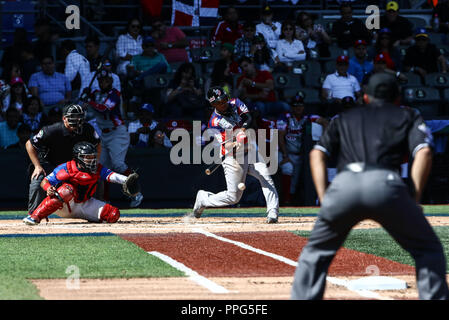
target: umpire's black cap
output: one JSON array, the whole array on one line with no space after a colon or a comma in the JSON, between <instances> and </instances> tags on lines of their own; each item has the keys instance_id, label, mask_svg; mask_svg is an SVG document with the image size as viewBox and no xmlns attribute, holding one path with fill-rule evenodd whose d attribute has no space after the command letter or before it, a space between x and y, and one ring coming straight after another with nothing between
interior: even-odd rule
<instances>
[{"instance_id":1,"label":"umpire's black cap","mask_svg":"<svg viewBox=\"0 0 449 320\"><path fill-rule=\"evenodd\" d=\"M370 96L376 99L385 101L386 102L394 102L397 97L399 96L400 92L399 86L397 83L396 79L392 76L388 74L384 73L377 73L371 76L366 89L366 93Z\"/></svg>"}]
</instances>

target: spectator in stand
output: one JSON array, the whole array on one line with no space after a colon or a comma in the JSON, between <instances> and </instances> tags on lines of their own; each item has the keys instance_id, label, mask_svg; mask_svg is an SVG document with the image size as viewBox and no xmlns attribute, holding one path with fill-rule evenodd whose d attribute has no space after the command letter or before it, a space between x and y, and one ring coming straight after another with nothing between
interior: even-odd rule
<instances>
[{"instance_id":1,"label":"spectator in stand","mask_svg":"<svg viewBox=\"0 0 449 320\"><path fill-rule=\"evenodd\" d=\"M357 40L354 45L354 56L349 60L349 64L348 73L354 76L358 81L361 84L365 75L373 70L373 61L367 58L367 44L365 40Z\"/></svg>"},{"instance_id":2,"label":"spectator in stand","mask_svg":"<svg viewBox=\"0 0 449 320\"><path fill-rule=\"evenodd\" d=\"M29 83L28 82L32 74L37 72L40 71L40 64L39 60L35 57L35 55L31 46L27 46L22 49L21 54L22 68L23 70L22 74L22 78L25 83Z\"/></svg>"},{"instance_id":3,"label":"spectator in stand","mask_svg":"<svg viewBox=\"0 0 449 320\"><path fill-rule=\"evenodd\" d=\"M34 29L36 40L32 44L34 54L38 61L42 61L43 58L52 55L52 48L55 42L59 36L55 33L52 32L49 19L47 18L40 18L35 22Z\"/></svg>"},{"instance_id":4,"label":"spectator in stand","mask_svg":"<svg viewBox=\"0 0 449 320\"><path fill-rule=\"evenodd\" d=\"M90 72L95 72L97 69L99 64L100 64L102 57L99 50L100 48L100 42L99 38L96 35L92 36L86 37L85 41L86 57L89 62L90 70Z\"/></svg>"},{"instance_id":5,"label":"spectator in stand","mask_svg":"<svg viewBox=\"0 0 449 320\"><path fill-rule=\"evenodd\" d=\"M252 21L246 21L243 26L243 36L235 41L234 48L234 56L236 60L238 60L243 57L253 57L256 49L256 46L254 42L255 32L256 32L255 25Z\"/></svg>"},{"instance_id":6,"label":"spectator in stand","mask_svg":"<svg viewBox=\"0 0 449 320\"><path fill-rule=\"evenodd\" d=\"M16 108L19 112L19 114L22 114L23 108L27 101L27 95L24 83L20 77L16 77L11 80L10 85L11 89L10 90L10 94L5 97L3 101L3 107L2 111L4 112L11 107Z\"/></svg>"},{"instance_id":7,"label":"spectator in stand","mask_svg":"<svg viewBox=\"0 0 449 320\"><path fill-rule=\"evenodd\" d=\"M255 51L253 55L253 60L257 69L260 70L270 71L274 69L275 61L273 57L273 52L268 46L262 34L258 34L254 37Z\"/></svg>"},{"instance_id":8,"label":"spectator in stand","mask_svg":"<svg viewBox=\"0 0 449 320\"><path fill-rule=\"evenodd\" d=\"M152 146L161 145L168 148L172 147L171 141L167 136L165 126L153 119L154 107L148 103L144 103L140 108L138 114L138 119L134 121L129 123L128 130L130 137L130 142L132 146L139 147L147 147Z\"/></svg>"},{"instance_id":9,"label":"spectator in stand","mask_svg":"<svg viewBox=\"0 0 449 320\"><path fill-rule=\"evenodd\" d=\"M374 57L374 66L372 71L364 76L364 78L362 82L362 87L364 92L366 91L366 87L369 82L370 77L374 74L384 72L382 73L387 73L396 77L397 79L398 80L403 82L407 80L407 78L403 73L388 68L387 63L388 65L388 60L384 54L382 53L381 53Z\"/></svg>"},{"instance_id":10,"label":"spectator in stand","mask_svg":"<svg viewBox=\"0 0 449 320\"><path fill-rule=\"evenodd\" d=\"M281 31L281 27L282 27L281 23L273 20L274 14L270 6L265 6L261 14L261 22L256 25L256 32L263 35L269 47L272 51L274 55L276 47Z\"/></svg>"},{"instance_id":11,"label":"spectator in stand","mask_svg":"<svg viewBox=\"0 0 449 320\"><path fill-rule=\"evenodd\" d=\"M406 18L399 15L399 7L398 3L394 1L389 1L386 6L386 11L385 15L381 17L380 22L380 29L387 28L391 30L391 34L392 40L394 46L403 45L411 45L413 38L413 26L411 22Z\"/></svg>"},{"instance_id":12,"label":"spectator in stand","mask_svg":"<svg viewBox=\"0 0 449 320\"><path fill-rule=\"evenodd\" d=\"M44 106L44 113L48 112L48 110L57 105L62 107L71 100L71 86L70 82L64 74L55 71L55 67L54 58L51 56L46 56L41 61L41 65L42 71L35 73L30 77L29 86L32 95L40 98Z\"/></svg>"},{"instance_id":13,"label":"spectator in stand","mask_svg":"<svg viewBox=\"0 0 449 320\"><path fill-rule=\"evenodd\" d=\"M14 62L14 63L9 64L6 69L3 70L2 79L5 79L5 81L9 81L12 79L19 77L23 79L22 77L23 73L21 64L19 63Z\"/></svg>"},{"instance_id":14,"label":"spectator in stand","mask_svg":"<svg viewBox=\"0 0 449 320\"><path fill-rule=\"evenodd\" d=\"M341 3L340 10L341 18L334 23L333 25L331 34L337 39L337 44L339 48L347 49L353 45L355 41L361 39L369 43L371 39L371 35L367 28L366 29L365 23L358 19L352 17L352 5L349 3Z\"/></svg>"},{"instance_id":15,"label":"spectator in stand","mask_svg":"<svg viewBox=\"0 0 449 320\"><path fill-rule=\"evenodd\" d=\"M168 63L181 62L188 62L189 60L186 48L189 44L185 34L181 29L175 26L170 27L166 25L162 19L154 19L152 22L152 28L151 35L155 40L156 47L161 54L164 55Z\"/></svg>"},{"instance_id":16,"label":"spectator in stand","mask_svg":"<svg viewBox=\"0 0 449 320\"><path fill-rule=\"evenodd\" d=\"M5 114L5 121L0 122L0 148L4 149L19 142L19 139L17 135L17 129L20 122L20 114L18 110L14 108L9 108Z\"/></svg>"},{"instance_id":17,"label":"spectator in stand","mask_svg":"<svg viewBox=\"0 0 449 320\"><path fill-rule=\"evenodd\" d=\"M39 98L32 95L27 101L23 109L22 118L22 122L27 125L30 129L33 135L38 133L41 128L45 125L47 125L48 121L47 117L44 113L42 104Z\"/></svg>"},{"instance_id":18,"label":"spectator in stand","mask_svg":"<svg viewBox=\"0 0 449 320\"><path fill-rule=\"evenodd\" d=\"M8 145L7 149L13 149L19 148L25 151L26 149L26 143L29 139L30 138L32 133L31 130L28 125L22 123L18 125L16 134L18 139L18 142L12 145Z\"/></svg>"},{"instance_id":19,"label":"spectator in stand","mask_svg":"<svg viewBox=\"0 0 449 320\"><path fill-rule=\"evenodd\" d=\"M434 9L433 16L438 15L439 22L439 26L438 30L434 30L434 32L438 32L443 34L445 35L444 40L445 44L449 42L448 36L449 32L449 0L439 0L438 4L437 5Z\"/></svg>"},{"instance_id":20,"label":"spectator in stand","mask_svg":"<svg viewBox=\"0 0 449 320\"><path fill-rule=\"evenodd\" d=\"M61 121L63 115L62 108L58 107L54 107L48 111L47 117L48 119L48 125L51 125L57 123Z\"/></svg>"},{"instance_id":21,"label":"spectator in stand","mask_svg":"<svg viewBox=\"0 0 449 320\"><path fill-rule=\"evenodd\" d=\"M322 25L318 24L314 24L313 20L312 15L303 11L298 14L296 21L296 38L301 41L308 50L312 50L318 53L320 57L330 57L329 45L331 44L331 39Z\"/></svg>"},{"instance_id":22,"label":"spectator in stand","mask_svg":"<svg viewBox=\"0 0 449 320\"><path fill-rule=\"evenodd\" d=\"M448 69L447 63L445 58L434 44L430 43L430 39L426 30L420 27L415 33L415 44L407 49L403 64L405 72L413 72L417 73L424 78L427 74L439 72L446 73Z\"/></svg>"},{"instance_id":23,"label":"spectator in stand","mask_svg":"<svg viewBox=\"0 0 449 320\"><path fill-rule=\"evenodd\" d=\"M289 105L285 102L277 100L274 88L274 82L272 74L268 71L261 70L257 70L252 59L247 57L244 57L239 60L239 65L243 73L237 81L237 85L236 96L240 99L251 109L255 107L260 111L261 116L268 116L266 115L276 116L289 110Z\"/></svg>"},{"instance_id":24,"label":"spectator in stand","mask_svg":"<svg viewBox=\"0 0 449 320\"><path fill-rule=\"evenodd\" d=\"M112 87L120 92L122 91L121 89L121 85L120 78L117 74L112 72L112 64L110 60L111 59L104 59L102 69L104 69L110 73L112 77L113 81ZM100 89L97 78L96 77L92 84L91 91L97 90L101 90ZM91 77L95 76L95 72L91 72Z\"/></svg>"},{"instance_id":25,"label":"spectator in stand","mask_svg":"<svg viewBox=\"0 0 449 320\"><path fill-rule=\"evenodd\" d=\"M139 55L143 52L142 47L142 42L143 38L141 34L142 30L142 24L139 19L134 18L129 21L126 29L126 33L119 36L116 45L116 54L119 60L119 63L117 67L117 74L120 76L126 77L127 71L127 66L135 55Z\"/></svg>"},{"instance_id":26,"label":"spectator in stand","mask_svg":"<svg viewBox=\"0 0 449 320\"><path fill-rule=\"evenodd\" d=\"M166 106L168 113L170 117L184 117L188 116L197 119L202 118L207 102L204 98L203 90L199 84L196 74L194 65L191 63L184 63L179 67L170 83L167 91Z\"/></svg>"},{"instance_id":27,"label":"spectator in stand","mask_svg":"<svg viewBox=\"0 0 449 320\"><path fill-rule=\"evenodd\" d=\"M211 79L210 86L220 86L230 95L232 94L233 86L233 75L239 74L240 72L238 64L235 60L233 54L234 50L234 46L229 43L223 43L221 46L221 59L215 62L211 75Z\"/></svg>"},{"instance_id":28,"label":"spectator in stand","mask_svg":"<svg viewBox=\"0 0 449 320\"><path fill-rule=\"evenodd\" d=\"M276 49L276 55L275 59L277 67L281 68L282 71L289 72L292 70L292 66L293 62L302 61L306 59L306 54L305 49L303 44L301 40L296 39L295 26L292 21L285 21L282 25L280 38L277 44Z\"/></svg>"},{"instance_id":29,"label":"spectator in stand","mask_svg":"<svg viewBox=\"0 0 449 320\"><path fill-rule=\"evenodd\" d=\"M232 6L230 6L225 9L226 10L223 16L224 20L219 22L215 27L211 34L212 34L211 41L211 45L213 46L224 43L230 43L234 45L236 40L243 36L243 25L239 21L239 14L236 8Z\"/></svg>"},{"instance_id":30,"label":"spectator in stand","mask_svg":"<svg viewBox=\"0 0 449 320\"><path fill-rule=\"evenodd\" d=\"M278 158L282 175L281 177L282 191L284 205L290 205L292 201L293 197L296 192L299 179L301 164L306 154L304 147L304 143L307 123L315 122L326 127L329 121L316 115L304 115L304 102L301 96L295 95L290 100L290 111L282 115L277 121L276 126L279 131L279 154Z\"/></svg>"},{"instance_id":31,"label":"spectator in stand","mask_svg":"<svg viewBox=\"0 0 449 320\"><path fill-rule=\"evenodd\" d=\"M384 55L387 62L387 67L392 70L398 70L398 71L402 69L402 59L400 51L397 46L396 48L392 39L392 34L390 29L384 28L379 31L378 34L375 45L370 49L369 56L371 60L377 55L382 53Z\"/></svg>"},{"instance_id":32,"label":"spectator in stand","mask_svg":"<svg viewBox=\"0 0 449 320\"><path fill-rule=\"evenodd\" d=\"M71 83L72 90L79 89L79 95L81 95L84 89L88 88L91 78L90 65L88 60L82 55L77 52L75 43L71 39L67 40L64 40L61 45L61 49L62 55L65 60L65 68L64 72L66 77ZM79 75L80 83L76 80Z\"/></svg>"},{"instance_id":33,"label":"spectator in stand","mask_svg":"<svg viewBox=\"0 0 449 320\"><path fill-rule=\"evenodd\" d=\"M349 63L349 56L339 56L336 61L336 72L328 75L324 80L321 93L323 100L327 100L331 103L330 107L332 108L332 104L337 104L339 105L344 97L350 96L360 104L362 104L362 93L360 85L357 79L352 75L348 73ZM335 110L329 110L333 113L338 113L337 107Z\"/></svg>"},{"instance_id":34,"label":"spectator in stand","mask_svg":"<svg viewBox=\"0 0 449 320\"><path fill-rule=\"evenodd\" d=\"M21 64L21 59L20 59L23 48L31 46L30 45L27 39L27 33L26 29L22 28L16 28L14 32L13 41L12 45L5 48L3 54L2 60L0 65L5 69L10 65L14 63Z\"/></svg>"},{"instance_id":35,"label":"spectator in stand","mask_svg":"<svg viewBox=\"0 0 449 320\"><path fill-rule=\"evenodd\" d=\"M147 76L153 74L171 72L171 68L168 62L163 54L159 53L155 46L155 41L153 37L148 36L143 39L142 44L143 53L133 57L130 63L127 67L128 71L128 78L135 79L133 82L134 86L142 87L143 83L143 79Z\"/></svg>"}]
</instances>

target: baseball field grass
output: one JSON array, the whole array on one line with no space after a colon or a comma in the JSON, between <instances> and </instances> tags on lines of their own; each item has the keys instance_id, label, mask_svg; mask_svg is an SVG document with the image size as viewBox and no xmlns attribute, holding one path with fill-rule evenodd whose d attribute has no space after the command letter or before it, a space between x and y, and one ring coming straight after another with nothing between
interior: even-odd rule
<instances>
[{"instance_id":1,"label":"baseball field grass","mask_svg":"<svg viewBox=\"0 0 449 320\"><path fill-rule=\"evenodd\" d=\"M75 270L68 267L75 266L80 273L81 278L90 279L180 277L188 276L183 272L178 270L131 242L111 233L78 234L74 233L60 234L34 234L31 227L29 233L21 234L6 233L0 235L0 300L25 300L42 299L36 287L30 280L35 279L67 279ZM382 229L354 229L350 234L344 244L346 248L378 256L404 264L414 266L414 262L410 255L404 250ZM205 210L203 217L265 217L265 208L221 208ZM180 217L192 209L121 209L122 217ZM280 210L280 217L315 217L320 208L312 207L303 208L287 207ZM431 205L423 207L426 216L449 216L449 205ZM442 242L446 255L449 251L449 227L435 226L434 229ZM0 220L19 220L26 216L26 211L0 211ZM302 237L308 237L311 231L295 230L293 225L291 232Z\"/></svg>"}]
</instances>

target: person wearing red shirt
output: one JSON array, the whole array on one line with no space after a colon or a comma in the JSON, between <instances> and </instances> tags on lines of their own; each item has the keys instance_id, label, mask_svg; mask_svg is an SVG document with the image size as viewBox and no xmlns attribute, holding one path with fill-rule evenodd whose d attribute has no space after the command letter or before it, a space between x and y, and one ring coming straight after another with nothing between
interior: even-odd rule
<instances>
[{"instance_id":1,"label":"person wearing red shirt","mask_svg":"<svg viewBox=\"0 0 449 320\"><path fill-rule=\"evenodd\" d=\"M262 116L270 115L277 116L283 112L287 112L290 108L286 102L277 100L274 89L274 82L272 74L269 71L257 70L254 63L251 58L244 57L239 60L239 65L243 73L243 74L237 81L237 96L248 105L251 109L255 107L259 110Z\"/></svg>"},{"instance_id":2,"label":"person wearing red shirt","mask_svg":"<svg viewBox=\"0 0 449 320\"><path fill-rule=\"evenodd\" d=\"M179 62L188 62L189 60L186 48L189 44L185 34L181 29L175 26L169 27L164 23L165 22L158 18L152 21L152 31L151 35L156 41L156 47L159 52L164 55L168 63Z\"/></svg>"},{"instance_id":3,"label":"person wearing red shirt","mask_svg":"<svg viewBox=\"0 0 449 320\"><path fill-rule=\"evenodd\" d=\"M239 21L239 15L237 9L231 6L225 11L224 20L218 23L215 27L212 33L211 44L213 47L218 43L230 43L234 45L236 40L242 37L243 33L243 25Z\"/></svg>"}]
</instances>

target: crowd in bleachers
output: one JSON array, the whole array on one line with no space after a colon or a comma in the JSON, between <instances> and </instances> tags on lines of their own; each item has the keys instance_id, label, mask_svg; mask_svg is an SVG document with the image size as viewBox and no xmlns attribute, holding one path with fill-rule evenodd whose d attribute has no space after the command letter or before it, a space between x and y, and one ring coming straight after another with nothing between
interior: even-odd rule
<instances>
[{"instance_id":1,"label":"crowd in bleachers","mask_svg":"<svg viewBox=\"0 0 449 320\"><path fill-rule=\"evenodd\" d=\"M275 123L291 110L293 99L300 97L306 111L329 119L351 104L363 104L364 86L372 74L380 72L390 73L396 77L404 89L403 104L414 107L428 119L449 115L448 49L449 45L449 0L440 0L432 15L440 19L431 26L417 25L402 15L398 3L390 0L382 10L379 29L369 30L361 19L354 18L351 2L343 2L336 13L341 17L334 21L317 20L313 14L303 11L291 18L278 21L276 11L268 6L263 7L257 19L242 22L237 7L228 6L221 10L223 19L212 29L204 47L191 47L185 33L179 28L158 17L150 19L148 31L144 31L144 23L138 18L130 19L123 34L118 37L111 50L100 51L100 39L96 36L86 36L83 56L72 40L62 41L56 57L52 49L57 37L51 32L49 20L39 19L35 25L36 42L28 43L22 29L16 30L13 44L4 50L1 62L0 103L1 109L0 148L23 147L26 137L36 133L43 126L60 120L61 108L69 102L86 103L79 100L88 87L89 93L102 90L95 76L99 66L111 75L113 88L120 92L120 117L127 126L132 147L172 147L167 134L177 127L191 128L191 120L201 120L206 124L211 111L205 97L208 87L220 85L232 96L240 99L263 119L267 118ZM62 59L63 65L55 64L58 58Z\"/></svg>"}]
</instances>

